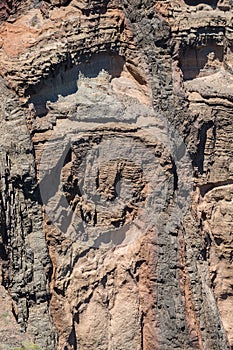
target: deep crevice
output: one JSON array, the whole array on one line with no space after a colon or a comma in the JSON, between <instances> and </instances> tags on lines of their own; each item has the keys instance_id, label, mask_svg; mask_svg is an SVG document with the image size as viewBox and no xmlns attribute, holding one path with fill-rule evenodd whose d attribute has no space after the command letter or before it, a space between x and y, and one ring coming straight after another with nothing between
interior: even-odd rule
<instances>
[{"instance_id":1,"label":"deep crevice","mask_svg":"<svg viewBox=\"0 0 233 350\"><path fill-rule=\"evenodd\" d=\"M77 339L75 330L75 326L74 324L75 320L73 318L72 330L69 336L68 343L73 350L77 350Z\"/></svg>"},{"instance_id":2,"label":"deep crevice","mask_svg":"<svg viewBox=\"0 0 233 350\"><path fill-rule=\"evenodd\" d=\"M207 139L207 132L210 128L214 127L214 123L213 121L209 121L204 123L203 123L198 132L198 141L197 150L196 154L192 157L193 159L193 163L194 167L197 167L200 174L202 175L204 171L204 163L205 151L205 147Z\"/></svg>"},{"instance_id":3,"label":"deep crevice","mask_svg":"<svg viewBox=\"0 0 233 350\"><path fill-rule=\"evenodd\" d=\"M141 350L145 349L144 348L144 331L143 333L144 325L144 313L142 312L140 319L140 325L141 333L140 331L141 335Z\"/></svg>"}]
</instances>

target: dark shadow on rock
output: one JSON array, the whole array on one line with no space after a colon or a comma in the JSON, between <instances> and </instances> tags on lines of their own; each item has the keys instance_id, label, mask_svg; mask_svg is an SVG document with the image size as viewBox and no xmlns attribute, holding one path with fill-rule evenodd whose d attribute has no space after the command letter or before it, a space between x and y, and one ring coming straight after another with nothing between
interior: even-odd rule
<instances>
[{"instance_id":1,"label":"dark shadow on rock","mask_svg":"<svg viewBox=\"0 0 233 350\"><path fill-rule=\"evenodd\" d=\"M202 72L203 76L208 75L215 73L214 63L216 60L220 63L224 62L223 61L224 49L222 45L217 45L215 41L210 39L206 45L201 45L189 46L185 47L181 50L180 57L180 64L184 79L185 80L196 79L194 78L198 77ZM212 54L212 59L211 57Z\"/></svg>"},{"instance_id":2,"label":"dark shadow on rock","mask_svg":"<svg viewBox=\"0 0 233 350\"><path fill-rule=\"evenodd\" d=\"M42 79L37 85L30 86L27 91L27 93L30 97L28 104L33 103L37 117L46 115L48 111L46 105L47 101L54 102L58 101L59 96L65 97L72 94L76 93L78 89L78 81L80 76L87 78L96 78L102 70L107 71L112 78L119 77L123 69L125 62L123 58L117 54L112 54L104 52L106 53L95 54L89 59L83 57L78 64L73 64L69 54L68 53L65 62L55 65L56 66L51 65L49 75L46 79Z\"/></svg>"},{"instance_id":3,"label":"dark shadow on rock","mask_svg":"<svg viewBox=\"0 0 233 350\"><path fill-rule=\"evenodd\" d=\"M202 1L198 0L184 0L187 5L192 6L196 6L200 4L205 4L210 6L214 8L216 8L218 1L219 0L200 0Z\"/></svg>"}]
</instances>

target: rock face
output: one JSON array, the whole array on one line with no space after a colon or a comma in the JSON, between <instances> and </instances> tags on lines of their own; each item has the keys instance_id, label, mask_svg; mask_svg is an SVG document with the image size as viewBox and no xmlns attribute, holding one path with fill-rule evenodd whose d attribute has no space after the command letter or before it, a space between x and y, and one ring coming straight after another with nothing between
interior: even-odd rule
<instances>
[{"instance_id":1,"label":"rock face","mask_svg":"<svg viewBox=\"0 0 233 350\"><path fill-rule=\"evenodd\" d=\"M233 23L232 1L144 1L136 0L6 1L0 4L0 123L1 127L0 170L0 267L1 271L0 320L0 348L12 348L26 341L33 342L45 350L113 350L171 350L175 349L222 350L233 349L233 319L231 311L233 300L232 244L233 149L232 145Z\"/></svg>"}]
</instances>

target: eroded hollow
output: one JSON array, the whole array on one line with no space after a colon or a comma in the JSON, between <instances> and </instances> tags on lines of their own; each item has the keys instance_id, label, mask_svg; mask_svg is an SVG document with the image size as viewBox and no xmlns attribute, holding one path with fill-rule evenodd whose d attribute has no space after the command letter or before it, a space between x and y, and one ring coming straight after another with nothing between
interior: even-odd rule
<instances>
[{"instance_id":1,"label":"eroded hollow","mask_svg":"<svg viewBox=\"0 0 233 350\"><path fill-rule=\"evenodd\" d=\"M223 46L219 45L218 46L214 40L209 40L207 45L188 47L182 49L180 56L180 64L183 75L184 80L188 80L193 79L198 77L207 76L216 73L221 67L223 62L224 54L224 50Z\"/></svg>"},{"instance_id":2,"label":"eroded hollow","mask_svg":"<svg viewBox=\"0 0 233 350\"><path fill-rule=\"evenodd\" d=\"M47 114L46 102L57 102L60 96L64 97L76 93L78 89L78 81L80 74L88 78L96 78L102 70L107 71L112 78L120 77L125 61L119 54L102 53L93 55L89 60L82 60L82 63L78 64L73 64L70 58L68 56L66 61L54 67L51 67L51 71L49 77L41 80L39 84L30 87L27 91L27 93L30 97L28 104L33 103L37 116L43 116Z\"/></svg>"},{"instance_id":3,"label":"eroded hollow","mask_svg":"<svg viewBox=\"0 0 233 350\"><path fill-rule=\"evenodd\" d=\"M200 1L196 0L184 0L185 3L190 6L196 6L200 4L205 4L211 6L212 8L216 8L218 1L219 0L204 0Z\"/></svg>"}]
</instances>

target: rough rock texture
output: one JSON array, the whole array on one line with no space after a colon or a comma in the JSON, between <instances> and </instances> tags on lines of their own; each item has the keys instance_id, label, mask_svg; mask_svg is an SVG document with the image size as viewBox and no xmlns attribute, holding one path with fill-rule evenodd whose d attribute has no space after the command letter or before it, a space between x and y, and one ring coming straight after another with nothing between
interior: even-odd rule
<instances>
[{"instance_id":1,"label":"rough rock texture","mask_svg":"<svg viewBox=\"0 0 233 350\"><path fill-rule=\"evenodd\" d=\"M204 1L178 0L168 1L134 0L6 1L0 3L0 123L1 127L0 170L0 253L1 263L0 328L0 348L18 346L26 339L48 350L114 350L168 350L179 349L220 350L233 349L233 319L231 309L233 301L232 240L233 150L232 146L233 66L233 10L231 1Z\"/></svg>"}]
</instances>

